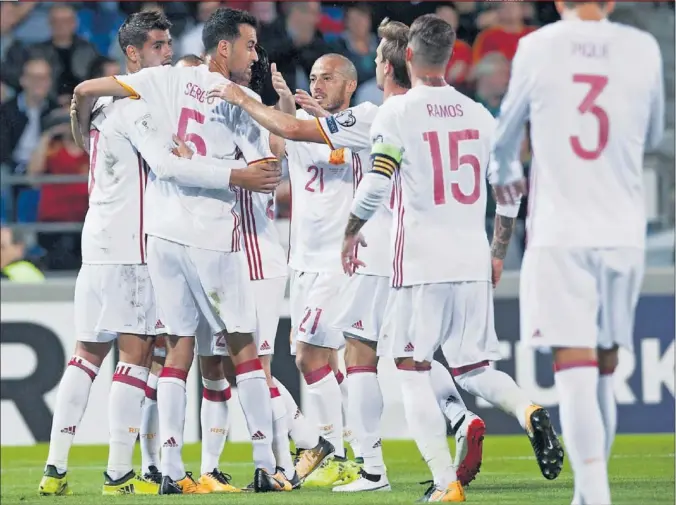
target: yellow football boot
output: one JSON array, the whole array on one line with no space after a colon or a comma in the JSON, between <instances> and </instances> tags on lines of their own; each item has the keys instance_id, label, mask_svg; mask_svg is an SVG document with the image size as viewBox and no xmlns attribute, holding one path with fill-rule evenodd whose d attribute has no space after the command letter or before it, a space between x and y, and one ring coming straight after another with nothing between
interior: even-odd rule
<instances>
[{"instance_id":1,"label":"yellow football boot","mask_svg":"<svg viewBox=\"0 0 676 505\"><path fill-rule=\"evenodd\" d=\"M69 488L67 480L66 472L60 475L54 465L48 465L45 469L44 474L40 482L38 491L41 496L64 496L73 494L71 489Z\"/></svg>"},{"instance_id":2,"label":"yellow football boot","mask_svg":"<svg viewBox=\"0 0 676 505\"><path fill-rule=\"evenodd\" d=\"M102 495L124 495L128 494L149 495L154 495L159 494L159 485L153 482L150 482L136 475L133 470L118 480L114 480L104 471L104 483L102 491Z\"/></svg>"},{"instance_id":3,"label":"yellow football boot","mask_svg":"<svg viewBox=\"0 0 676 505\"><path fill-rule=\"evenodd\" d=\"M198 481L199 485L209 490L210 493L238 493L242 491L230 484L232 479L230 475L224 473L217 469L201 475Z\"/></svg>"}]
</instances>

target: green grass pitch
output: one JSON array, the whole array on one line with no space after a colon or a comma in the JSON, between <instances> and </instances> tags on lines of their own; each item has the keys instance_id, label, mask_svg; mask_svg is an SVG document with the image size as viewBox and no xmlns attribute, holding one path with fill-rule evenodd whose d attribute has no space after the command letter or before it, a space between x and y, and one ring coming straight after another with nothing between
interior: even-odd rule
<instances>
[{"instance_id":1,"label":"green grass pitch","mask_svg":"<svg viewBox=\"0 0 676 505\"><path fill-rule=\"evenodd\" d=\"M70 457L69 483L75 494L69 497L38 497L37 490L47 452L47 445L28 447L1 447L1 505L58 503L65 505L90 505L96 503L146 504L154 503L251 504L273 503L282 505L381 504L411 504L424 493L426 487L418 483L431 478L413 442L405 441L384 442L384 450L393 492L362 495L332 493L329 489L302 489L292 493L259 495L139 496L101 497L102 474L107 461L107 448L103 446L75 446ZM468 503L528 505L569 505L572 498L572 474L568 463L557 480L548 482L541 476L526 436L487 436L484 447L484 461L480 475L466 490ZM675 504L674 455L674 434L662 435L622 435L617 437L609 469L614 505L671 505ZM249 483L253 470L250 445L228 443L222 458L221 469L232 475L235 485L244 486ZM200 446L194 444L185 447L183 452L187 469L199 474ZM140 460L137 453L135 463L138 468Z\"/></svg>"}]
</instances>

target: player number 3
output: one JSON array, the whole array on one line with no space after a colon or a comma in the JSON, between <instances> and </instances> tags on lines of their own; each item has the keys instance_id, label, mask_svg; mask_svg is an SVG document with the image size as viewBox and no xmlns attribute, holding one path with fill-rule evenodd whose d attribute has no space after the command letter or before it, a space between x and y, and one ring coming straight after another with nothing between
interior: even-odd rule
<instances>
[{"instance_id":1,"label":"player number 3","mask_svg":"<svg viewBox=\"0 0 676 505\"><path fill-rule=\"evenodd\" d=\"M479 199L481 186L481 167L479 159L473 154L459 155L460 142L479 139L479 130L466 129L468 130L452 131L448 133L450 154L450 172L459 171L461 166L466 165L472 169L473 175L473 190L468 194L463 192L457 182L450 183L451 195L458 203L466 205L474 204ZM444 180L444 170L438 132L434 131L423 132L423 140L428 143L432 160L434 201L436 205L442 205L446 203L446 188Z\"/></svg>"},{"instance_id":2,"label":"player number 3","mask_svg":"<svg viewBox=\"0 0 676 505\"><path fill-rule=\"evenodd\" d=\"M582 115L589 114L594 115L598 123L598 139L596 147L590 150L583 147L578 136L571 136L570 141L571 147L574 153L581 159L590 161L598 159L606 147L609 139L609 118L605 110L595 102L608 84L608 78L604 76L584 74L575 74L573 77L573 83L580 83L589 85L590 89L582 101L578 106L577 110Z\"/></svg>"}]
</instances>

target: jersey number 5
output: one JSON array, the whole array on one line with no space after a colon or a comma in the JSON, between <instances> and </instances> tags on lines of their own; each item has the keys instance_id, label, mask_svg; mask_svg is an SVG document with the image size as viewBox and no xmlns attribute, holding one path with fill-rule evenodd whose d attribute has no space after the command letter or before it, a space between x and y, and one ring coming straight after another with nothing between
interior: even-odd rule
<instances>
[{"instance_id":1,"label":"jersey number 5","mask_svg":"<svg viewBox=\"0 0 676 505\"><path fill-rule=\"evenodd\" d=\"M468 165L473 170L473 191L468 194L462 192L458 183L454 182L450 184L452 197L460 204L469 205L473 204L479 199L481 186L481 167L479 159L473 154L459 155L459 146L461 142L471 140L479 140L479 130L466 129L468 130L452 131L448 133L450 154L450 172L457 172L462 165ZM436 205L442 205L446 203L446 187L444 181L444 170L438 132L431 131L423 133L423 140L428 143L432 160L434 201Z\"/></svg>"},{"instance_id":2,"label":"jersey number 5","mask_svg":"<svg viewBox=\"0 0 676 505\"><path fill-rule=\"evenodd\" d=\"M570 142L573 152L581 159L590 161L598 159L607 145L609 137L609 119L605 110L595 103L596 100L608 84L608 78L605 76L582 74L575 74L573 77L573 82L587 84L591 87L582 101L578 106L578 112L582 115L589 113L596 117L598 124L598 139L596 147L591 151L583 147L578 136L570 136Z\"/></svg>"},{"instance_id":3,"label":"jersey number 5","mask_svg":"<svg viewBox=\"0 0 676 505\"><path fill-rule=\"evenodd\" d=\"M177 136L185 142L191 142L195 147L198 155L206 156L207 149L206 148L206 143L202 137L195 133L187 133L189 120L193 120L200 124L204 124L205 120L204 115L194 109L182 108L179 119Z\"/></svg>"}]
</instances>

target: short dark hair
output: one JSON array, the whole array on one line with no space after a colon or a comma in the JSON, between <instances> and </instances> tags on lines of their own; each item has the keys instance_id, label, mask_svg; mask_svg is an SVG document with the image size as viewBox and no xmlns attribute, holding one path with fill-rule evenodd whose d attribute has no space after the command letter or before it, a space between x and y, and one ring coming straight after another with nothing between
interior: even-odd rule
<instances>
[{"instance_id":1,"label":"short dark hair","mask_svg":"<svg viewBox=\"0 0 676 505\"><path fill-rule=\"evenodd\" d=\"M193 54L187 54L182 56L176 60L176 63L183 62L183 61L189 64L196 65L200 65L204 63L204 61L200 56Z\"/></svg>"},{"instance_id":2,"label":"short dark hair","mask_svg":"<svg viewBox=\"0 0 676 505\"><path fill-rule=\"evenodd\" d=\"M383 60L387 61L393 66L393 79L396 84L407 89L411 87L411 81L407 70L405 57L408 41L409 27L403 23L385 18L380 24L377 31L379 37L385 40L381 49Z\"/></svg>"},{"instance_id":3,"label":"short dark hair","mask_svg":"<svg viewBox=\"0 0 676 505\"><path fill-rule=\"evenodd\" d=\"M412 23L409 33L409 45L413 48L414 56L420 63L432 66L441 66L447 64L451 56L456 37L454 30L445 20L434 14L427 14L419 17Z\"/></svg>"},{"instance_id":4,"label":"short dark hair","mask_svg":"<svg viewBox=\"0 0 676 505\"><path fill-rule=\"evenodd\" d=\"M95 58L90 64L88 73L89 79L93 79L98 78L103 76L103 71L106 65L111 64L117 64L117 61L109 57L100 55Z\"/></svg>"},{"instance_id":5,"label":"short dark hair","mask_svg":"<svg viewBox=\"0 0 676 505\"><path fill-rule=\"evenodd\" d=\"M271 85L271 78L269 58L266 50L259 44L256 44L256 51L258 55L258 60L254 62L251 68L251 79L248 87L259 95L263 95L263 92L266 87L266 81L270 81L270 87Z\"/></svg>"},{"instance_id":6,"label":"short dark hair","mask_svg":"<svg viewBox=\"0 0 676 505\"><path fill-rule=\"evenodd\" d=\"M118 31L118 42L124 54L126 55L126 48L131 45L136 48L142 48L148 38L149 31L160 30L165 31L170 29L172 24L163 12L155 10L132 13L127 18Z\"/></svg>"},{"instance_id":7,"label":"short dark hair","mask_svg":"<svg viewBox=\"0 0 676 505\"><path fill-rule=\"evenodd\" d=\"M214 50L222 39L232 42L240 36L239 25L246 24L257 29L257 20L253 15L245 11L225 7L221 7L213 13L205 23L202 34L202 39L205 50L208 53Z\"/></svg>"}]
</instances>

